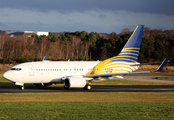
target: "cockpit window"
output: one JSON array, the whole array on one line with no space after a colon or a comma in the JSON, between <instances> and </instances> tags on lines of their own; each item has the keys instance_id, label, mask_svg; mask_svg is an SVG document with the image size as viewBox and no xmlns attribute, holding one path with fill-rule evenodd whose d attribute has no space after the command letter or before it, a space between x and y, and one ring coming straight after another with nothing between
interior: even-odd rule
<instances>
[{"instance_id":1,"label":"cockpit window","mask_svg":"<svg viewBox=\"0 0 174 120\"><path fill-rule=\"evenodd\" d=\"M15 68L11 68L11 70L15 70Z\"/></svg>"},{"instance_id":2,"label":"cockpit window","mask_svg":"<svg viewBox=\"0 0 174 120\"><path fill-rule=\"evenodd\" d=\"M19 71L23 69L20 68L11 68L11 70Z\"/></svg>"}]
</instances>

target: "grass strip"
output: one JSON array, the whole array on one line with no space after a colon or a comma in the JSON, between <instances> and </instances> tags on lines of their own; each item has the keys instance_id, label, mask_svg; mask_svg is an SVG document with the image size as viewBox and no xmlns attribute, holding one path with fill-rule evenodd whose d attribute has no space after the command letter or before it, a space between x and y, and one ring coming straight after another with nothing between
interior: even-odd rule
<instances>
[{"instance_id":1,"label":"grass strip","mask_svg":"<svg viewBox=\"0 0 174 120\"><path fill-rule=\"evenodd\" d=\"M137 92L139 93L133 92L93 92L94 93L88 92L80 92L76 93L65 92L61 93L1 93L0 96L0 102L26 102L33 101L48 102L52 101L59 102L174 102L174 96L173 92Z\"/></svg>"},{"instance_id":2,"label":"grass strip","mask_svg":"<svg viewBox=\"0 0 174 120\"><path fill-rule=\"evenodd\" d=\"M105 81L97 82L92 83L92 85L174 85L174 83L169 83L155 82L140 81L128 80L121 80L115 79L117 80L109 80Z\"/></svg>"},{"instance_id":3,"label":"grass strip","mask_svg":"<svg viewBox=\"0 0 174 120\"><path fill-rule=\"evenodd\" d=\"M169 80L174 81L174 77L156 77L156 79L163 80Z\"/></svg>"},{"instance_id":4,"label":"grass strip","mask_svg":"<svg viewBox=\"0 0 174 120\"><path fill-rule=\"evenodd\" d=\"M128 103L112 102L110 103L106 102L102 103L98 102L1 102L0 105L0 118L26 119L24 118L33 119L37 118L44 119L56 119L54 118L63 119L112 119L112 120L117 118L118 119L172 119L174 116L174 103L172 102L126 102Z\"/></svg>"}]
</instances>

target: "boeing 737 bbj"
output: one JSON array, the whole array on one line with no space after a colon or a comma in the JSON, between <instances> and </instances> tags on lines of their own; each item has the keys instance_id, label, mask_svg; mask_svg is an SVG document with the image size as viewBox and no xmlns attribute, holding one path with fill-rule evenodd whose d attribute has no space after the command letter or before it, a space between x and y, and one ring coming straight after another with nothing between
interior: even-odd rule
<instances>
[{"instance_id":1,"label":"boeing 737 bbj","mask_svg":"<svg viewBox=\"0 0 174 120\"><path fill-rule=\"evenodd\" d=\"M121 78L125 75L130 74L145 73L149 73L153 71L136 72L132 72L136 70L137 70L140 64L140 63L137 62L139 54L142 36L143 34L144 25L138 25L124 47L118 55L103 61L47 61L44 57L43 61L35 62L28 62L20 64L14 66L9 70L3 74L3 77L12 82L16 85L20 86L20 90L24 89L24 84L31 83L35 85L41 84L42 85L57 83L64 83L64 88L82 88L87 89L85 90L91 89L90 84L91 82L104 79ZM156 71L161 71L167 59L165 59L161 65Z\"/></svg>"}]
</instances>

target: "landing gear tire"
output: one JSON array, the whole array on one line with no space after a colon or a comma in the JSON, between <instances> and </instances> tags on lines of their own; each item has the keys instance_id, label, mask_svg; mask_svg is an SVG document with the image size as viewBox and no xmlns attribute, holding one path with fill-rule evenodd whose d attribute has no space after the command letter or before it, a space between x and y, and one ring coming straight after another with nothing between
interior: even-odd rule
<instances>
[{"instance_id":1,"label":"landing gear tire","mask_svg":"<svg viewBox=\"0 0 174 120\"><path fill-rule=\"evenodd\" d=\"M24 90L24 86L20 86L19 88L20 90Z\"/></svg>"},{"instance_id":2,"label":"landing gear tire","mask_svg":"<svg viewBox=\"0 0 174 120\"><path fill-rule=\"evenodd\" d=\"M65 87L64 85L64 89L71 89L69 87Z\"/></svg>"},{"instance_id":3,"label":"landing gear tire","mask_svg":"<svg viewBox=\"0 0 174 120\"><path fill-rule=\"evenodd\" d=\"M90 90L91 88L91 86L89 85L87 85L82 89L86 90Z\"/></svg>"}]
</instances>

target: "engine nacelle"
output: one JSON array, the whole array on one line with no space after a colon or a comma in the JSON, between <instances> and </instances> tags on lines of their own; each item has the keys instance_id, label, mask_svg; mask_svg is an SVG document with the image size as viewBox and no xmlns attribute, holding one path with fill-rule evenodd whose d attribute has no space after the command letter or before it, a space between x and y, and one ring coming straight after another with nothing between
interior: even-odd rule
<instances>
[{"instance_id":1,"label":"engine nacelle","mask_svg":"<svg viewBox=\"0 0 174 120\"><path fill-rule=\"evenodd\" d=\"M81 77L70 77L66 78L64 83L64 87L68 89L71 88L84 88L86 84L86 80Z\"/></svg>"}]
</instances>

